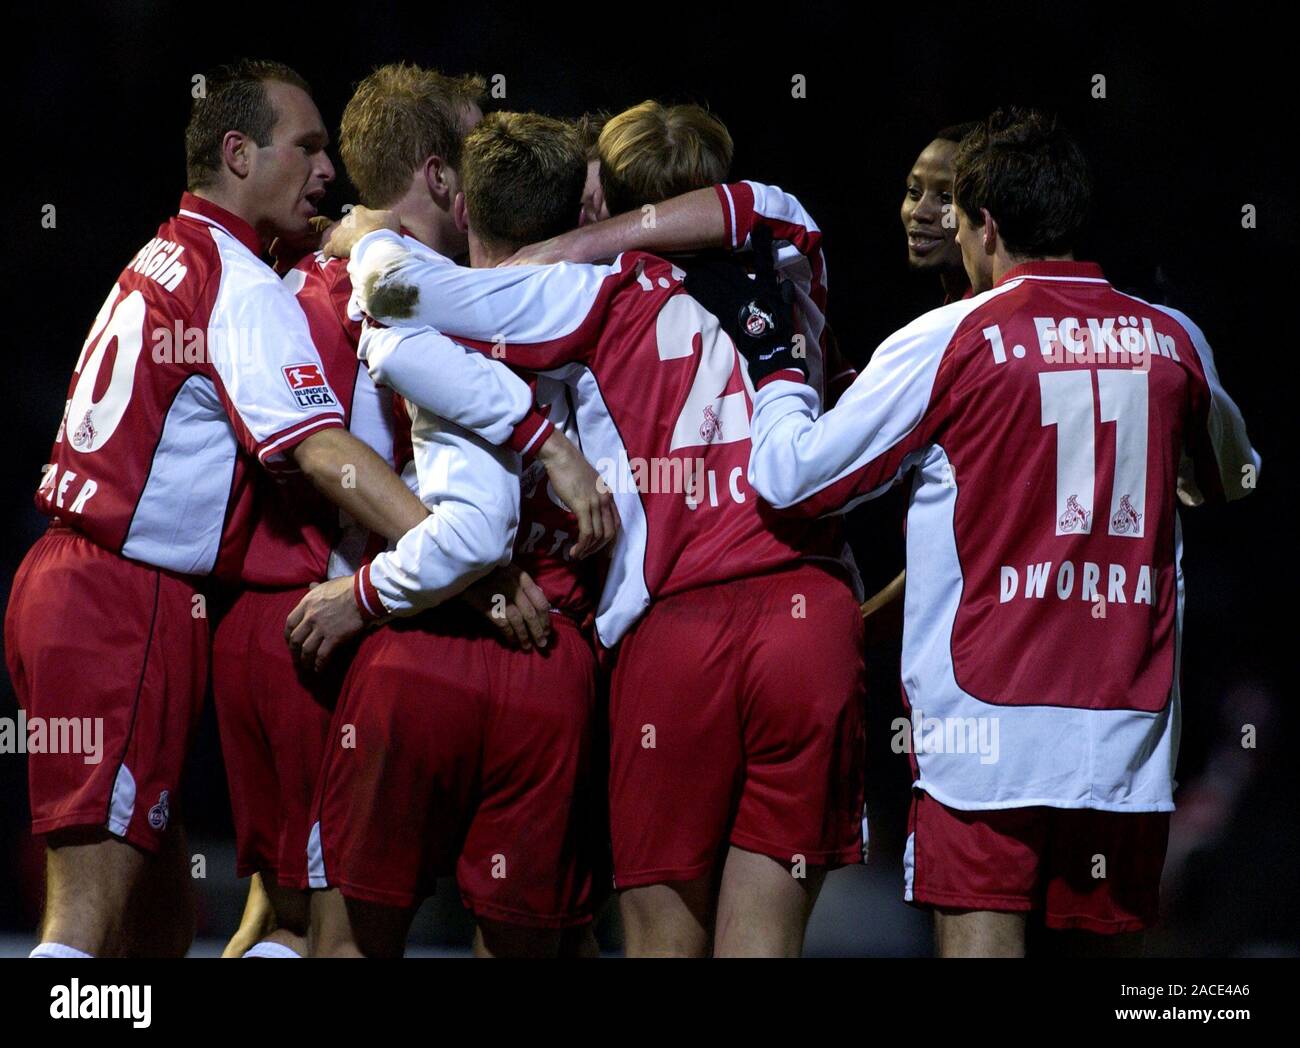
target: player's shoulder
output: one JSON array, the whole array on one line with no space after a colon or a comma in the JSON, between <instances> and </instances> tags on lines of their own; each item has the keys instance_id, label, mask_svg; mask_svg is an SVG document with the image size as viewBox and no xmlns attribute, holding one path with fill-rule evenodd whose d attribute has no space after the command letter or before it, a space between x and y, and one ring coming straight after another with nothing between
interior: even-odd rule
<instances>
[{"instance_id":1,"label":"player's shoulder","mask_svg":"<svg viewBox=\"0 0 1300 1048\"><path fill-rule=\"evenodd\" d=\"M346 298L351 292L351 283L345 258L327 257L320 251L306 254L282 279L283 284L293 295L300 296L305 292L332 295L341 294Z\"/></svg>"},{"instance_id":2,"label":"player's shoulder","mask_svg":"<svg viewBox=\"0 0 1300 1048\"><path fill-rule=\"evenodd\" d=\"M191 222L179 221L175 215L157 226L156 233L141 245L121 270L117 283L126 293L139 292L149 309L177 316L190 315L212 299L204 293L216 285L221 269L219 254L211 238Z\"/></svg>"},{"instance_id":3,"label":"player's shoulder","mask_svg":"<svg viewBox=\"0 0 1300 1048\"><path fill-rule=\"evenodd\" d=\"M1136 295L1111 287L1115 294L1122 299L1135 304L1138 312L1146 312L1157 317L1163 317L1178 327L1187 342L1199 349L1207 345L1207 341L1202 329L1188 314L1172 306L1148 301Z\"/></svg>"},{"instance_id":4,"label":"player's shoulder","mask_svg":"<svg viewBox=\"0 0 1300 1048\"><path fill-rule=\"evenodd\" d=\"M918 316L887 339L885 345L923 349L936 353L959 350L969 341L968 336L972 333L978 336L991 317L998 311L998 301L1010 289L1005 286L939 306Z\"/></svg>"}]
</instances>

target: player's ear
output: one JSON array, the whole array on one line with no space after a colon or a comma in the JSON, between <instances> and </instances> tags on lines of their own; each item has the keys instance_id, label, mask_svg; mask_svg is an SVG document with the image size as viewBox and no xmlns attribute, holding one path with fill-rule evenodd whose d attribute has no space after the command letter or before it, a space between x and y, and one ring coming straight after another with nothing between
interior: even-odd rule
<instances>
[{"instance_id":1,"label":"player's ear","mask_svg":"<svg viewBox=\"0 0 1300 1048\"><path fill-rule=\"evenodd\" d=\"M238 177L242 179L248 176L251 165L252 141L241 132L233 130L225 134L222 141L222 158L227 168Z\"/></svg>"},{"instance_id":2,"label":"player's ear","mask_svg":"<svg viewBox=\"0 0 1300 1048\"><path fill-rule=\"evenodd\" d=\"M424 170L425 184L431 198L439 208L446 211L451 209L455 189L451 177L451 170L441 157L431 154L425 161Z\"/></svg>"},{"instance_id":3,"label":"player's ear","mask_svg":"<svg viewBox=\"0 0 1300 1048\"><path fill-rule=\"evenodd\" d=\"M982 232L982 246L985 252L990 255L995 253L998 242L998 228L996 220L992 217L987 208L981 208L981 212L984 222Z\"/></svg>"},{"instance_id":4,"label":"player's ear","mask_svg":"<svg viewBox=\"0 0 1300 1048\"><path fill-rule=\"evenodd\" d=\"M462 233L468 233L469 226L465 193L462 191L456 193L453 204L453 219L458 230Z\"/></svg>"}]
</instances>

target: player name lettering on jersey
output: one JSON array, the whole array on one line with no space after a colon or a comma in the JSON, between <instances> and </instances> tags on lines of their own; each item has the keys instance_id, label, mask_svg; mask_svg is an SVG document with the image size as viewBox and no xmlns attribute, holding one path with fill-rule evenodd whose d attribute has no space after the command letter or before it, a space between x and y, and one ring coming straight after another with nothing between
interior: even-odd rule
<instances>
[{"instance_id":1,"label":"player name lettering on jersey","mask_svg":"<svg viewBox=\"0 0 1300 1048\"><path fill-rule=\"evenodd\" d=\"M128 268L154 280L169 291L175 291L189 271L180 260L185 250L183 246L162 238L155 237L150 240L137 254Z\"/></svg>"},{"instance_id":2,"label":"player name lettering on jersey","mask_svg":"<svg viewBox=\"0 0 1300 1048\"><path fill-rule=\"evenodd\" d=\"M1049 586L1054 564L1049 561L1027 565L1024 570L1024 586L1020 585L1021 574L1014 566L1002 565L1000 571L1000 603L1007 603L1019 596L1025 599L1042 599L1053 595L1061 601L1077 599L1090 603L1104 601L1109 604L1151 604L1157 571L1154 566L1140 565L1131 591L1126 591L1129 581L1126 567L1114 563L1107 565L1105 593L1101 592L1102 566L1090 561L1083 562L1081 573L1070 560L1061 562L1055 573L1054 585Z\"/></svg>"},{"instance_id":3,"label":"player name lettering on jersey","mask_svg":"<svg viewBox=\"0 0 1300 1048\"><path fill-rule=\"evenodd\" d=\"M673 456L637 457L621 451L617 459L602 458L595 464L612 491L619 493L660 494L682 494L688 508L693 510L706 503L714 508L720 504L720 498L730 498L732 503L739 505L748 502L750 492L742 466L733 466L720 471L706 466L703 457L684 458Z\"/></svg>"},{"instance_id":4,"label":"player name lettering on jersey","mask_svg":"<svg viewBox=\"0 0 1300 1048\"><path fill-rule=\"evenodd\" d=\"M64 470L61 475L56 464L46 464L43 468L43 477L37 494L52 498L55 507L66 510L70 513L82 513L90 499L98 489L98 484L94 479L86 478L76 490L76 494L69 499L72 485L77 479L77 473L71 470Z\"/></svg>"},{"instance_id":5,"label":"player name lettering on jersey","mask_svg":"<svg viewBox=\"0 0 1300 1048\"><path fill-rule=\"evenodd\" d=\"M1173 362L1181 362L1174 336L1156 332L1149 316L1121 315L1116 317L1092 318L1034 316L1033 321L1037 336L1039 353L1045 363L1075 366L1082 364L1114 364L1146 372L1154 359L1162 357ZM1006 363L1009 356L1022 360L1028 352L1023 344L1015 343L1007 350L1000 324L986 327L982 332L989 344L995 365Z\"/></svg>"}]
</instances>

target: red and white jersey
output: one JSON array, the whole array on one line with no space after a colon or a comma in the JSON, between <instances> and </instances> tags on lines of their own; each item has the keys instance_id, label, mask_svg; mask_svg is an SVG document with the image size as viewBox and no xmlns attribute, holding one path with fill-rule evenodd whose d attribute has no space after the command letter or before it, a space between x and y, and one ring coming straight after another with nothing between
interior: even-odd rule
<instances>
[{"instance_id":1,"label":"red and white jersey","mask_svg":"<svg viewBox=\"0 0 1300 1048\"><path fill-rule=\"evenodd\" d=\"M185 193L177 216L165 222L123 271L97 315L77 361L64 414L36 501L38 508L67 522L104 548L145 563L182 573L236 578L251 531L255 459L268 468L293 468L285 454L310 434L344 424L337 397L330 386L300 310L276 274L259 259L260 239L246 222L210 202Z\"/></svg>"},{"instance_id":2,"label":"red and white jersey","mask_svg":"<svg viewBox=\"0 0 1300 1048\"><path fill-rule=\"evenodd\" d=\"M382 372L383 333L369 343L373 356L369 362L358 359L363 318L351 308L352 289L345 261L316 253L305 256L283 279L301 307L350 431L399 471L411 458L411 421L404 407L395 403L392 391L376 384L367 365ZM258 518L242 574L244 584L271 587L299 586L323 579L351 575L389 544L352 520L301 477L278 480L269 477L259 483ZM454 421L472 428L487 440L519 450L537 446L551 430L545 418L534 410L531 389L503 365L457 351L447 367L440 369L436 379L457 392L446 405ZM493 406L508 405L503 417L487 417L482 402L490 397Z\"/></svg>"},{"instance_id":3,"label":"red and white jersey","mask_svg":"<svg viewBox=\"0 0 1300 1048\"><path fill-rule=\"evenodd\" d=\"M1205 337L1184 315L1115 291L1092 263L1035 262L1012 269L993 290L927 313L886 340L836 407L813 420L815 393L783 371L764 382L757 396L750 481L765 500L786 512L808 516L847 509L884 491L912 467L916 470L908 512L903 684L912 712L917 785L952 808L975 809L1041 805L1123 811L1170 810L1178 730L1178 660L1182 610L1181 548L1175 497L1184 452L1206 497L1239 498L1252 490L1259 464L1236 406L1221 388Z\"/></svg>"},{"instance_id":4,"label":"red and white jersey","mask_svg":"<svg viewBox=\"0 0 1300 1048\"><path fill-rule=\"evenodd\" d=\"M596 620L601 643L611 648L655 597L774 570L811 556L844 565L845 546L837 527L823 523L783 520L760 507L744 476L749 455L752 388L738 352L715 318L683 291L683 271L668 261L640 252L626 252L609 265L556 265L467 270L418 250L392 232L380 231L360 240L349 263L355 287L368 289L361 308L392 328L434 328L524 370L541 372L572 387L581 449L611 485L622 521ZM390 374L402 369L415 376L429 367L417 353L396 352L389 360ZM743 217L746 224L770 220L753 208Z\"/></svg>"}]
</instances>

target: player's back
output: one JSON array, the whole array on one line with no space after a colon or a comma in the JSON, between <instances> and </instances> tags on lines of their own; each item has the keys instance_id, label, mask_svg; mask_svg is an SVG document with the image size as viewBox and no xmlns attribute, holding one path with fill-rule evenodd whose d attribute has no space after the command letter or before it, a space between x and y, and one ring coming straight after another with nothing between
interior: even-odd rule
<instances>
[{"instance_id":1,"label":"player's back","mask_svg":"<svg viewBox=\"0 0 1300 1048\"><path fill-rule=\"evenodd\" d=\"M613 441L594 443L584 430L584 449L601 448L601 471L614 476L617 489L636 495L631 520L620 501L632 559L640 561L648 596L666 596L689 589L780 569L811 555L838 562L838 537L825 522L784 519L767 511L745 478L749 459L753 388L738 351L715 317L685 292L680 267L651 255L632 253L620 257L621 279L603 314L589 368L614 430ZM588 399L583 376L578 378L579 405Z\"/></svg>"},{"instance_id":2,"label":"player's back","mask_svg":"<svg viewBox=\"0 0 1300 1048\"><path fill-rule=\"evenodd\" d=\"M1211 395L1193 337L1178 316L1114 290L1094 267L1075 266L1075 276L1022 278L981 297L961 321L940 366L930 404L947 402L915 488L909 522L909 605L950 605L958 596L937 584L955 568L961 583L950 636L953 674L959 689L990 704L1160 711L1169 703L1173 684L1178 600L1176 487L1182 451L1204 434Z\"/></svg>"},{"instance_id":3,"label":"player's back","mask_svg":"<svg viewBox=\"0 0 1300 1048\"><path fill-rule=\"evenodd\" d=\"M271 465L303 434L337 421L337 407L300 318L288 316L292 307L274 274L257 256L260 246L252 229L224 211L186 194L180 214L165 222L122 272L95 319L79 356L47 471L35 498L38 508L72 525L100 546L133 559L184 573L235 573L242 555L252 503L252 455ZM281 328L287 318L302 328Z\"/></svg>"}]
</instances>

